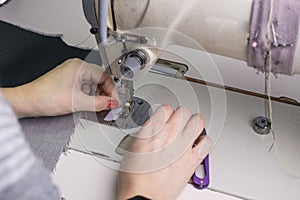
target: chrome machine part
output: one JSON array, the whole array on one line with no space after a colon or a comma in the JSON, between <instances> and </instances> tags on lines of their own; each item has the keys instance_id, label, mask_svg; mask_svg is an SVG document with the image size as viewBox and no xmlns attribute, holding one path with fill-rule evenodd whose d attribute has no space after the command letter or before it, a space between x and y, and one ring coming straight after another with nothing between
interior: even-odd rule
<instances>
[{"instance_id":1,"label":"chrome machine part","mask_svg":"<svg viewBox=\"0 0 300 200\"><path fill-rule=\"evenodd\" d=\"M126 115L130 115L130 114L133 104L132 100L134 92L133 84L133 80L121 79L121 88L123 89L125 98L125 105L123 105L123 109L122 114Z\"/></svg>"},{"instance_id":2,"label":"chrome machine part","mask_svg":"<svg viewBox=\"0 0 300 200\"><path fill-rule=\"evenodd\" d=\"M131 79L134 78L135 74L139 71L143 69L147 61L147 57L144 51L142 50L137 49L130 52L126 55L124 60L120 65L120 70L123 76L129 79L125 79L121 78L121 86L123 89L125 97L125 105L123 105L123 110L122 114L127 115L129 115L132 107L132 98L134 93L133 82Z\"/></svg>"},{"instance_id":3,"label":"chrome machine part","mask_svg":"<svg viewBox=\"0 0 300 200\"><path fill-rule=\"evenodd\" d=\"M261 135L266 135L270 133L271 127L271 123L270 119L266 118L267 117L258 116L260 117L256 117L253 121L253 128L255 132Z\"/></svg>"},{"instance_id":4,"label":"chrome machine part","mask_svg":"<svg viewBox=\"0 0 300 200\"><path fill-rule=\"evenodd\" d=\"M126 78L132 79L138 71L143 69L144 68L147 61L147 57L146 53L142 50L141 49L137 49L128 53L125 58L123 62L120 66L120 70L123 76Z\"/></svg>"},{"instance_id":5,"label":"chrome machine part","mask_svg":"<svg viewBox=\"0 0 300 200\"><path fill-rule=\"evenodd\" d=\"M123 113L125 112L120 113L120 115L116 120L112 121L105 121L104 119L107 115L109 113L108 109L100 112L95 113L97 114L90 112L85 112L84 118L88 120L96 122L109 126L115 127L121 130L126 130L136 128L141 126L149 119L152 114L153 111L151 105L146 101L140 98L136 97L132 97L131 109L129 113Z\"/></svg>"},{"instance_id":6,"label":"chrome machine part","mask_svg":"<svg viewBox=\"0 0 300 200\"><path fill-rule=\"evenodd\" d=\"M121 87L124 93L125 101L122 112L121 112L119 121L123 121L135 116L134 113L141 104L136 104L133 100L134 87L133 86L133 79L137 73L145 67L147 60L147 54L142 50L136 48L136 46L153 46L154 42L152 40L142 36L133 34L125 34L127 33L120 34L113 32L110 38L107 38L107 34L108 4L108 0L82 0L85 17L91 25L91 33L95 35L98 45L102 62L106 69L106 72L121 80ZM144 101L139 99L138 101L143 102L144 106L149 104ZM136 120L132 119L130 120L134 122ZM127 122L120 124L128 124ZM129 125L123 125L127 127ZM134 126L132 125L128 127Z\"/></svg>"},{"instance_id":7,"label":"chrome machine part","mask_svg":"<svg viewBox=\"0 0 300 200\"><path fill-rule=\"evenodd\" d=\"M140 98L136 97L132 97L131 102L130 108L129 112L123 108L123 112L120 115L111 125L116 127L122 130L123 129L130 129L138 127L143 125L150 117L152 113L152 109L150 104L144 100Z\"/></svg>"},{"instance_id":8,"label":"chrome machine part","mask_svg":"<svg viewBox=\"0 0 300 200\"><path fill-rule=\"evenodd\" d=\"M108 0L83 0L83 9L88 22L91 24L91 33L95 35L98 45L103 65L105 66L106 72L112 75L116 80L120 80L122 92L124 94L125 100L122 105L123 107L119 117L115 122L117 123L119 128L131 128L137 125L135 117L141 109L137 109L143 105L143 111L141 114L149 113L151 109L150 105L142 99L138 100L138 105L136 102L137 97L133 97L134 91L133 81L137 80L150 70L149 68L156 62L160 51L164 46L164 42L157 41L157 37L164 41L165 35L169 35L171 33L160 30L152 31L154 30L135 30L127 32L118 33L113 31L107 31ZM182 77L187 70L187 66L182 69L180 65L172 63L172 67L174 64L176 71L169 76ZM158 65L155 70L161 73L167 74L174 71L163 68ZM169 66L165 60L163 64ZM102 112L101 118L105 117ZM176 72L180 69L180 73ZM146 119L143 116L142 119ZM98 119L97 121L103 121ZM162 32L165 34L160 34Z\"/></svg>"}]
</instances>

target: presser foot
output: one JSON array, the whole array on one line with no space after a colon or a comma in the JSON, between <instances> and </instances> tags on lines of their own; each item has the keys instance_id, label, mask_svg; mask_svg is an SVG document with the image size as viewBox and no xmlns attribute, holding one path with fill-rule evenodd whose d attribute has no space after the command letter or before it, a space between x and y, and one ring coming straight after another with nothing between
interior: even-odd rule
<instances>
[{"instance_id":1,"label":"presser foot","mask_svg":"<svg viewBox=\"0 0 300 200\"><path fill-rule=\"evenodd\" d=\"M104 120L110 111L109 110L105 111L97 112L95 116L95 113L87 113L86 115L86 119L93 121L98 122L102 124L118 128L118 129L123 130L136 128L141 126L149 119L153 112L150 104L146 101L138 97L132 97L132 99L130 109L123 109L120 113L116 120L110 121L106 121Z\"/></svg>"}]
</instances>

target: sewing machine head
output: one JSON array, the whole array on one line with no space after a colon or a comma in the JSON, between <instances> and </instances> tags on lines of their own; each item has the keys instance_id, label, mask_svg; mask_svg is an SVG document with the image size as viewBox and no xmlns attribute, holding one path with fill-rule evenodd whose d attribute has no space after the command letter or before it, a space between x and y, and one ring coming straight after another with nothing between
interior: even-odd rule
<instances>
[{"instance_id":1,"label":"sewing machine head","mask_svg":"<svg viewBox=\"0 0 300 200\"><path fill-rule=\"evenodd\" d=\"M155 39L130 32L122 33L111 32L111 35L106 40L101 42L98 46L100 51L101 57L107 73L112 75L115 81L117 82L121 105L122 110L119 109L118 117L112 116L112 118L107 117L108 120L114 120L118 128L124 129L133 128L137 126L142 126L152 113L150 104L142 99L134 96L134 81L142 79L157 60L156 49L155 45L156 43ZM140 117L141 113L145 113L146 114Z\"/></svg>"},{"instance_id":2,"label":"sewing machine head","mask_svg":"<svg viewBox=\"0 0 300 200\"><path fill-rule=\"evenodd\" d=\"M145 100L133 98L134 90L134 80L138 79L150 68L153 63L153 59L150 58L149 51L146 47L149 46L149 39L145 37L140 36L131 34L116 34L109 38L109 42L105 41L99 44L100 48L105 53L101 53L102 60L106 60L106 63L102 63L105 65L107 73L111 74L115 80L120 82L120 86L119 91L121 97L122 109L120 117L126 118L131 115L137 106L140 107L146 105L149 107ZM108 56L107 52L112 52Z\"/></svg>"},{"instance_id":3,"label":"sewing machine head","mask_svg":"<svg viewBox=\"0 0 300 200\"><path fill-rule=\"evenodd\" d=\"M83 6L86 18L91 25L90 32L95 35L97 41L102 63L105 67L107 73L112 75L115 81L119 83L119 92L122 110L119 109L117 114L109 113L105 119L109 121L113 120L118 128L127 129L142 125L149 117L152 111L149 103L142 99L133 96L134 94L134 81L142 78L150 69L158 59L159 52L160 47L157 47L157 43L156 39L140 32L140 30L136 30L119 33L112 30L107 31L108 6L106 1L98 1L88 0L90 1L83 0ZM146 113L146 116L140 116L142 113ZM94 13L101 13L99 16ZM165 61L163 65L167 65ZM139 115L138 117L134 115Z\"/></svg>"}]
</instances>

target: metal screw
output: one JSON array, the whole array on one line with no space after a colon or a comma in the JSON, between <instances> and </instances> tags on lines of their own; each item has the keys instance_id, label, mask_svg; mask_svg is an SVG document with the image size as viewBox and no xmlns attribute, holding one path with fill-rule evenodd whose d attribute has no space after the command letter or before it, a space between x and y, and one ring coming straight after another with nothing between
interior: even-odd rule
<instances>
[{"instance_id":1,"label":"metal screw","mask_svg":"<svg viewBox=\"0 0 300 200\"><path fill-rule=\"evenodd\" d=\"M98 33L98 28L94 27L93 26L90 30L91 35L92 34L94 34Z\"/></svg>"},{"instance_id":2,"label":"metal screw","mask_svg":"<svg viewBox=\"0 0 300 200\"><path fill-rule=\"evenodd\" d=\"M270 119L266 118L267 117L258 116L260 117L256 117L253 121L253 128L255 132L261 135L266 135L270 133L271 127L271 123Z\"/></svg>"}]
</instances>

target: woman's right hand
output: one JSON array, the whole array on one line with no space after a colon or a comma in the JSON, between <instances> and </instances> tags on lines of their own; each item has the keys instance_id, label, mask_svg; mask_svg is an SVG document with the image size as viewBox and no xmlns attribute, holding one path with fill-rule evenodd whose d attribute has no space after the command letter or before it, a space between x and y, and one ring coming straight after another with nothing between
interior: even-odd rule
<instances>
[{"instance_id":1,"label":"woman's right hand","mask_svg":"<svg viewBox=\"0 0 300 200\"><path fill-rule=\"evenodd\" d=\"M142 196L154 200L173 200L179 195L197 168L210 151L212 146L211 140L206 136L202 137L198 144L193 146L195 141L201 133L204 127L204 121L200 114L196 114L192 115L190 110L182 107L174 111L170 106L163 106L158 109L143 127L133 142L130 151L126 153L121 165L121 170L119 178L119 186L118 199L123 200L131 198L135 196Z\"/></svg>"}]
</instances>

